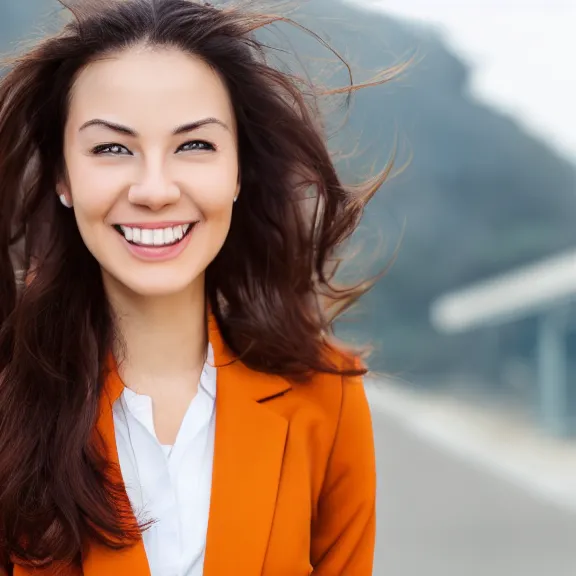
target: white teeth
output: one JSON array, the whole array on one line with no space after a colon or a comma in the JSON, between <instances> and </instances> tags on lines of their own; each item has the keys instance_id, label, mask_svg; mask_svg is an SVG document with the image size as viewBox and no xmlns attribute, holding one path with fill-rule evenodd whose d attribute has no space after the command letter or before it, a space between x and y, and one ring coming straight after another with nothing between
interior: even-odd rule
<instances>
[{"instance_id":1,"label":"white teeth","mask_svg":"<svg viewBox=\"0 0 576 576\"><path fill-rule=\"evenodd\" d=\"M153 230L153 242L154 246L160 246L164 244L164 233L162 229L157 229Z\"/></svg>"},{"instance_id":2,"label":"white teeth","mask_svg":"<svg viewBox=\"0 0 576 576\"><path fill-rule=\"evenodd\" d=\"M153 245L153 230L151 229L142 229L141 232L141 243L145 245Z\"/></svg>"},{"instance_id":3,"label":"white teeth","mask_svg":"<svg viewBox=\"0 0 576 576\"><path fill-rule=\"evenodd\" d=\"M173 244L177 241L181 240L191 227L191 223L167 228L161 228L155 229L120 226L123 234L128 241L141 245L152 246L160 246Z\"/></svg>"}]
</instances>

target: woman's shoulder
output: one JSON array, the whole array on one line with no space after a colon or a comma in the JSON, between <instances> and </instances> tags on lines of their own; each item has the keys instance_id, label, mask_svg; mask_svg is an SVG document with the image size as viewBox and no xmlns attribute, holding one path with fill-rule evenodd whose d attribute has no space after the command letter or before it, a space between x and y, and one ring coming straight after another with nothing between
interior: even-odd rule
<instances>
[{"instance_id":1,"label":"woman's shoulder","mask_svg":"<svg viewBox=\"0 0 576 576\"><path fill-rule=\"evenodd\" d=\"M335 423L339 420L345 403L363 403L365 398L363 373L367 371L364 363L360 357L342 349L332 348L327 353L328 358L335 369L334 373L326 372L313 372L305 379L288 379L291 386L290 393L285 395L284 399L287 404L300 412L310 412L310 414Z\"/></svg>"},{"instance_id":2,"label":"woman's shoulder","mask_svg":"<svg viewBox=\"0 0 576 576\"><path fill-rule=\"evenodd\" d=\"M297 459L303 457L313 463L311 469L318 479L344 474L352 466L362 466L368 475L373 466L374 451L372 419L364 387L363 375L349 375L345 373L323 373L317 372L305 381L292 381L288 391L269 403L268 407L288 421L288 441L291 445L290 453ZM358 373L362 371L363 363L359 358L335 352L334 360L342 363L342 367L354 366ZM369 478L361 483L364 487L373 480Z\"/></svg>"}]
</instances>

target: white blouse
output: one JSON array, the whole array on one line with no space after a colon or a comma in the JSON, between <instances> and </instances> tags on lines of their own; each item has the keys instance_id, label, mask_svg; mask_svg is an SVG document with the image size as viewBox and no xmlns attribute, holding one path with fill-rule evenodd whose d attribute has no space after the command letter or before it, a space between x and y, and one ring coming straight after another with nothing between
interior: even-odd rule
<instances>
[{"instance_id":1,"label":"white blouse","mask_svg":"<svg viewBox=\"0 0 576 576\"><path fill-rule=\"evenodd\" d=\"M202 576L209 511L214 447L216 382L216 370L213 365L213 351L209 349L208 359L203 369L198 390L185 415L174 446L162 446L156 436L153 423L152 399L126 388L113 407L115 433L121 471L132 507L138 520L156 520L155 524L143 533L143 540L152 576Z\"/></svg>"}]
</instances>

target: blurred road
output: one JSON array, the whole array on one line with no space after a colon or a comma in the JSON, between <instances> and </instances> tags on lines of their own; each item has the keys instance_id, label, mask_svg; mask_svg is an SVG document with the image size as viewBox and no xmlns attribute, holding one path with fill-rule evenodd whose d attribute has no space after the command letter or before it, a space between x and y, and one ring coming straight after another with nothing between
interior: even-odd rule
<instances>
[{"instance_id":1,"label":"blurred road","mask_svg":"<svg viewBox=\"0 0 576 576\"><path fill-rule=\"evenodd\" d=\"M563 511L545 503L481 469L468 464L415 436L388 417L373 409L374 428L376 439L379 477L378 528L374 576L574 576L576 572L576 514Z\"/></svg>"}]
</instances>

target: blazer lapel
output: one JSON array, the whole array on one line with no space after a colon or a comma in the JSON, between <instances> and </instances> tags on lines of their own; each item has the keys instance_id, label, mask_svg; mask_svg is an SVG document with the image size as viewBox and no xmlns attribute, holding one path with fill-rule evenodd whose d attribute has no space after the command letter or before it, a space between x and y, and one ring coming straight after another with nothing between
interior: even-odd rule
<instances>
[{"instance_id":1,"label":"blazer lapel","mask_svg":"<svg viewBox=\"0 0 576 576\"><path fill-rule=\"evenodd\" d=\"M131 547L120 550L112 550L94 541L87 542L83 554L83 576L101 576L105 574L128 574L132 576L151 576L142 538L136 544ZM109 372L100 401L100 409L97 428L103 439L107 450L107 457L115 469L115 481L122 481L116 442L112 408L114 403L122 393L124 386L118 374L115 363L111 357L109 368ZM121 505L130 506L127 494L126 501ZM127 512L131 513L130 507Z\"/></svg>"},{"instance_id":2,"label":"blazer lapel","mask_svg":"<svg viewBox=\"0 0 576 576\"><path fill-rule=\"evenodd\" d=\"M209 322L210 334L217 370L216 425L211 504L203 576L227 576L232 573L253 576L261 574L272 524L286 441L288 426L287 420L260 403L269 398L284 393L292 387L286 379L252 371L234 359L223 343L213 318Z\"/></svg>"}]
</instances>

